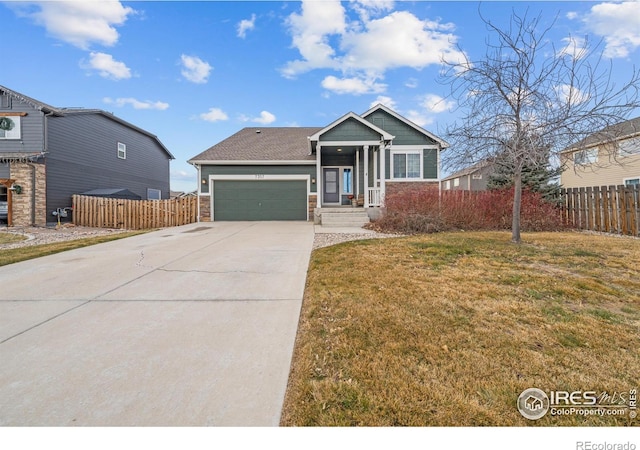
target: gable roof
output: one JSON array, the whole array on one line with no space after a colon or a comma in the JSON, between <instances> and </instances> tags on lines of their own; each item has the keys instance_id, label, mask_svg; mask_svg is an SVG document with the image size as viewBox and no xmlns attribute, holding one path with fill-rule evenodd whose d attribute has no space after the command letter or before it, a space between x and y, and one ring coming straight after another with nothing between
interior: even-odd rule
<instances>
[{"instance_id":1,"label":"gable roof","mask_svg":"<svg viewBox=\"0 0 640 450\"><path fill-rule=\"evenodd\" d=\"M442 149L448 148L450 146L447 142L421 127L382 104L379 103L361 115L364 118L379 110L383 111L413 128L417 131L427 136L436 142L440 145Z\"/></svg>"},{"instance_id":2,"label":"gable roof","mask_svg":"<svg viewBox=\"0 0 640 450\"><path fill-rule=\"evenodd\" d=\"M486 159L462 169L442 179L442 181L452 180L452 179L469 175L488 167L494 164L492 159Z\"/></svg>"},{"instance_id":3,"label":"gable roof","mask_svg":"<svg viewBox=\"0 0 640 450\"><path fill-rule=\"evenodd\" d=\"M308 137L318 132L321 128L313 127L247 127L199 154L188 161L189 163L224 162L238 161L242 162L255 161L267 162L286 161L315 161L315 156L310 154Z\"/></svg>"},{"instance_id":4,"label":"gable roof","mask_svg":"<svg viewBox=\"0 0 640 450\"><path fill-rule=\"evenodd\" d=\"M615 124L605 128L592 134L563 150L562 153L569 152L590 147L593 147L605 143L630 138L637 135L640 135L640 117L632 119Z\"/></svg>"},{"instance_id":5,"label":"gable roof","mask_svg":"<svg viewBox=\"0 0 640 450\"><path fill-rule=\"evenodd\" d=\"M122 119L109 112L99 109L71 108L61 108L52 106L0 85L0 90L13 97L30 105L40 111L60 117L83 114L97 114L119 123L142 134L146 135L154 140L167 154L172 159L176 159L159 139L157 136Z\"/></svg>"},{"instance_id":6,"label":"gable roof","mask_svg":"<svg viewBox=\"0 0 640 450\"><path fill-rule=\"evenodd\" d=\"M382 139L389 141L395 137L372 123L364 119L353 112L349 112L332 123L319 131L313 135L309 137L309 141L318 141L321 135L324 134L342 123L350 119L353 119L364 125L375 132L380 135Z\"/></svg>"}]
</instances>

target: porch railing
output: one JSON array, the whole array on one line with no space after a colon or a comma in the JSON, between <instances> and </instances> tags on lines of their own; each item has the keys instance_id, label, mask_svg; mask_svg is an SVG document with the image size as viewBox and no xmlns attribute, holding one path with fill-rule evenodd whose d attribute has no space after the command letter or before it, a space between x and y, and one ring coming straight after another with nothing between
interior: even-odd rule
<instances>
[{"instance_id":1,"label":"porch railing","mask_svg":"<svg viewBox=\"0 0 640 450\"><path fill-rule=\"evenodd\" d=\"M368 206L378 207L381 206L382 202L381 189L379 188L367 188L367 194Z\"/></svg>"}]
</instances>

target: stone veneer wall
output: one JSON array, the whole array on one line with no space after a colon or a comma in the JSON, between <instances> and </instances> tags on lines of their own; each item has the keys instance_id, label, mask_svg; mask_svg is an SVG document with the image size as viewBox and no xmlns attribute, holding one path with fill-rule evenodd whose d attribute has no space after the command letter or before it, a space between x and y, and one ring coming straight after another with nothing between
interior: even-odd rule
<instances>
[{"instance_id":1,"label":"stone veneer wall","mask_svg":"<svg viewBox=\"0 0 640 450\"><path fill-rule=\"evenodd\" d=\"M309 214L308 216L309 220L314 220L314 215L315 209L317 206L317 194L309 194L308 202L309 208Z\"/></svg>"},{"instance_id":2,"label":"stone veneer wall","mask_svg":"<svg viewBox=\"0 0 640 450\"><path fill-rule=\"evenodd\" d=\"M387 181L385 184L386 195L393 194L406 191L419 190L433 190L431 189L439 190L439 182L391 182Z\"/></svg>"},{"instance_id":3,"label":"stone veneer wall","mask_svg":"<svg viewBox=\"0 0 640 450\"><path fill-rule=\"evenodd\" d=\"M12 212L13 226L46 226L47 213L46 208L46 166L42 164L11 163L10 168L11 178L15 180L14 185L18 185L22 187L22 192L18 194L14 192L12 196ZM33 171L35 167L35 186L33 186ZM35 205L33 204L34 196L34 188L35 190ZM35 215L33 215L33 209L35 206Z\"/></svg>"},{"instance_id":4,"label":"stone veneer wall","mask_svg":"<svg viewBox=\"0 0 640 450\"><path fill-rule=\"evenodd\" d=\"M199 209L200 207L199 221L204 222L211 222L211 210L210 206L211 204L211 200L210 196L204 196L200 195L199 198Z\"/></svg>"}]
</instances>

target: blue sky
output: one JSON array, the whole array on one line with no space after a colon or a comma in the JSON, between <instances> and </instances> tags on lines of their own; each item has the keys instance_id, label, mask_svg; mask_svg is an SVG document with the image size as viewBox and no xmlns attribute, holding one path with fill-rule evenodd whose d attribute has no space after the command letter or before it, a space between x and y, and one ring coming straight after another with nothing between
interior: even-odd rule
<instances>
[{"instance_id":1,"label":"blue sky","mask_svg":"<svg viewBox=\"0 0 640 450\"><path fill-rule=\"evenodd\" d=\"M349 111L360 113L381 102L438 135L456 118L455 107L446 97L450 88L437 82L442 54L454 60L461 50L473 59L484 55L487 32L477 10L493 22L506 25L512 10L533 15L540 13L547 24L557 17L550 38L559 49L567 45L568 39L602 41L605 57L613 62L613 77L628 77L634 63L640 63L640 2L516 2L396 1L378 0L341 2L329 0L283 2L201 1L111 2L83 1L0 1L0 41L7 52L0 65L0 84L57 107L102 108L157 135L177 159L171 163L171 189L184 191L196 189L196 173L187 160L246 126L325 126Z\"/></svg>"}]
</instances>

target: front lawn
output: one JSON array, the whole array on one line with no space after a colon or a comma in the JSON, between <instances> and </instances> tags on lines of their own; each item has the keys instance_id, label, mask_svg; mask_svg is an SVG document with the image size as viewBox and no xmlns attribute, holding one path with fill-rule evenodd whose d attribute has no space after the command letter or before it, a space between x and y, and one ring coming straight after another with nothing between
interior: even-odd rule
<instances>
[{"instance_id":1,"label":"front lawn","mask_svg":"<svg viewBox=\"0 0 640 450\"><path fill-rule=\"evenodd\" d=\"M640 371L640 270L640 240L575 233L553 233L523 234L523 245L510 244L509 233L495 232L437 234L352 242L316 250L312 255L290 379L281 424L287 426L476 426L480 425L511 426L639 425L640 419L624 416L552 416L551 412L536 421L523 418L516 408L517 398L525 389L535 387L548 391L591 391L622 394L628 400L630 389L637 389Z\"/></svg>"}]
</instances>

